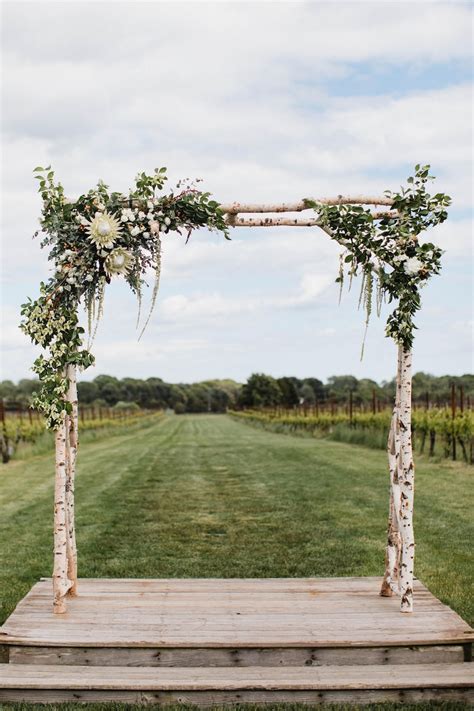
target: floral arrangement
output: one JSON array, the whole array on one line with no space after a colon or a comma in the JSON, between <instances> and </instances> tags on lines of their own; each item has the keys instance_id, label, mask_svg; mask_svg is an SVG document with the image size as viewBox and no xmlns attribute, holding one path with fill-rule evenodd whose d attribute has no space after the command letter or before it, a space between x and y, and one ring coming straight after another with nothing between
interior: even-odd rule
<instances>
[{"instance_id":1,"label":"floral arrangement","mask_svg":"<svg viewBox=\"0 0 474 711\"><path fill-rule=\"evenodd\" d=\"M194 229L202 226L221 232L228 239L228 224L218 203L210 199L209 193L199 191L194 182L182 181L168 194L162 193L167 178L165 168L156 169L152 176L141 172L128 196L110 191L103 182L74 202L66 201L62 184L54 182L54 172L49 168L37 167L35 171L43 204L41 226L44 236L40 246L50 248L49 258L54 264L54 276L40 286L40 296L22 306L22 330L49 353L37 358L32 367L40 379L41 389L34 397L33 405L44 413L48 427L58 429L71 406L66 397L68 386L66 368L70 363L85 369L95 361L90 349L102 313L105 287L115 277L123 277L138 298L139 310L137 324L140 320L144 276L151 267L155 274L150 310L142 330L146 327L156 302L161 268L162 236L170 232L186 233L187 240ZM421 232L446 220L450 198L441 192L431 196L426 189L426 183L434 179L429 173L429 166L416 165L414 177L408 177L407 186L397 193L385 192L391 203L391 210L376 216L363 206L346 204L329 205L305 199L306 207L313 208L323 229L343 247L337 280L342 288L346 276L351 284L355 276L362 275L360 303L365 307L367 326L371 314L374 294L378 313L384 299L398 303L387 319L386 334L407 349L411 348L415 330L414 317L420 306L420 289L433 274L439 273L442 250L433 244L418 241ZM83 347L84 329L79 325L78 308L82 302L87 310L89 338L87 348Z\"/></svg>"},{"instance_id":2,"label":"floral arrangement","mask_svg":"<svg viewBox=\"0 0 474 711\"><path fill-rule=\"evenodd\" d=\"M40 246L50 248L49 258L54 264L54 275L45 283L41 283L39 299L23 304L21 328L34 342L48 351L48 356L40 355L34 363L33 370L40 379L41 389L34 397L33 405L45 414L48 427L56 429L61 425L65 411L69 414L70 404L66 398L67 387L66 366L72 363L84 369L95 361L90 350L103 308L105 286L115 277L123 277L137 297L139 306L137 326L140 320L142 295L146 272L151 268L155 274L149 315L142 328L143 333L154 307L158 291L161 266L162 237L170 232L185 233L188 239L193 229L203 226L223 233L228 239L228 231L223 212L209 194L198 190L194 182L180 181L174 190L166 194L162 192L167 179L166 168L156 169L152 176L141 172L128 196L110 191L103 182L74 202L66 200L62 185L54 181L54 172L49 168L37 167L35 171L43 204L41 226L44 236ZM83 348L84 329L79 325L78 308L82 302L88 313L89 344Z\"/></svg>"},{"instance_id":3,"label":"floral arrangement","mask_svg":"<svg viewBox=\"0 0 474 711\"><path fill-rule=\"evenodd\" d=\"M402 187L398 194L387 190L384 195L392 201L390 210L380 215L374 215L363 206L346 204L328 205L309 200L304 201L309 207L313 207L321 222L332 238L343 247L337 280L342 290L345 278L349 277L349 289L355 275L362 275L361 290L359 304L364 306L366 314L366 329L372 312L374 295L378 316L384 299L390 302L397 300L397 306L387 319L386 335L406 349L412 349L415 328L414 317L421 305L419 292L431 276L440 273L442 250L430 242L421 242L419 238L420 233L446 220L448 215L446 208L452 203L450 197L442 193L431 196L426 189L426 184L435 178L429 174L430 165L415 165L415 175L407 179L407 187Z\"/></svg>"}]
</instances>

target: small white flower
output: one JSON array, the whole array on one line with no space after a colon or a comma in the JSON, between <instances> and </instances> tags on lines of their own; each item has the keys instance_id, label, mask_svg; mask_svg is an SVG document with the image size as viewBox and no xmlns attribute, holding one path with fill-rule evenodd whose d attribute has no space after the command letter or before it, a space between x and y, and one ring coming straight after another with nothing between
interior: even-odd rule
<instances>
[{"instance_id":1,"label":"small white flower","mask_svg":"<svg viewBox=\"0 0 474 711\"><path fill-rule=\"evenodd\" d=\"M150 224L150 230L152 234L157 234L160 230L160 226L158 222L156 221L152 221Z\"/></svg>"},{"instance_id":2,"label":"small white flower","mask_svg":"<svg viewBox=\"0 0 474 711\"><path fill-rule=\"evenodd\" d=\"M401 255L399 255L394 257L392 261L398 264L399 264L408 259L408 256L405 254Z\"/></svg>"},{"instance_id":3,"label":"small white flower","mask_svg":"<svg viewBox=\"0 0 474 711\"><path fill-rule=\"evenodd\" d=\"M165 217L164 221L167 226L169 226L171 223L171 219L169 217Z\"/></svg>"},{"instance_id":4,"label":"small white flower","mask_svg":"<svg viewBox=\"0 0 474 711\"><path fill-rule=\"evenodd\" d=\"M154 206L152 201L150 200L147 201L147 207L150 209L148 210L152 210Z\"/></svg>"},{"instance_id":5,"label":"small white flower","mask_svg":"<svg viewBox=\"0 0 474 711\"><path fill-rule=\"evenodd\" d=\"M139 211L138 216L138 217L140 220L144 220L146 216L144 212L143 211Z\"/></svg>"},{"instance_id":6,"label":"small white flower","mask_svg":"<svg viewBox=\"0 0 474 711\"><path fill-rule=\"evenodd\" d=\"M150 236L149 232L144 232L143 235L146 239L147 238Z\"/></svg>"},{"instance_id":7,"label":"small white flower","mask_svg":"<svg viewBox=\"0 0 474 711\"><path fill-rule=\"evenodd\" d=\"M423 263L416 257L408 258L404 266L404 270L406 274L410 275L414 275L418 274L423 267Z\"/></svg>"},{"instance_id":8,"label":"small white flower","mask_svg":"<svg viewBox=\"0 0 474 711\"><path fill-rule=\"evenodd\" d=\"M81 216L80 221L81 224L85 226L89 225L89 221L83 216Z\"/></svg>"},{"instance_id":9,"label":"small white flower","mask_svg":"<svg viewBox=\"0 0 474 711\"><path fill-rule=\"evenodd\" d=\"M140 232L140 228L138 226L134 226L131 230L132 237L133 236L137 236Z\"/></svg>"},{"instance_id":10,"label":"small white flower","mask_svg":"<svg viewBox=\"0 0 474 711\"><path fill-rule=\"evenodd\" d=\"M91 274L87 274L85 277L85 281L90 282L94 281L93 280L93 276Z\"/></svg>"},{"instance_id":11,"label":"small white flower","mask_svg":"<svg viewBox=\"0 0 474 711\"><path fill-rule=\"evenodd\" d=\"M129 208L124 208L122 211L121 220L124 222L134 222L135 220L135 216L133 210Z\"/></svg>"}]
</instances>

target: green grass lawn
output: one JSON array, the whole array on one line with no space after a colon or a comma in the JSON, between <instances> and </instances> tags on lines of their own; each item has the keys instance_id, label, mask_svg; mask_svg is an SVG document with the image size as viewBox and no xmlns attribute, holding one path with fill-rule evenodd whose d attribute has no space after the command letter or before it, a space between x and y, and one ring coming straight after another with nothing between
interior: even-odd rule
<instances>
[{"instance_id":1,"label":"green grass lawn","mask_svg":"<svg viewBox=\"0 0 474 711\"><path fill-rule=\"evenodd\" d=\"M355 576L382 575L388 499L388 476L384 453L353 445L274 434L222 416L173 416L145 429L85 444L80 449L76 497L80 577L215 577ZM470 551L473 539L473 469L457 463L435 464L418 458L416 502L417 576L441 599L472 624L474 620L473 569ZM53 454L10 463L0 468L0 588L3 620L38 578L51 574ZM439 708L461 708L455 704L444 705Z\"/></svg>"}]
</instances>

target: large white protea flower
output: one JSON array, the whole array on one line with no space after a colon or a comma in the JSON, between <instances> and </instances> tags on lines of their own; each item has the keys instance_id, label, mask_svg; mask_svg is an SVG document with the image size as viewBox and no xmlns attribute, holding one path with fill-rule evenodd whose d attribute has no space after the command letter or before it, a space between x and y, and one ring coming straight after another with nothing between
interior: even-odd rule
<instances>
[{"instance_id":1,"label":"large white protea flower","mask_svg":"<svg viewBox=\"0 0 474 711\"><path fill-rule=\"evenodd\" d=\"M89 222L86 228L90 238L96 245L102 248L108 248L113 246L115 240L119 235L122 229L120 223L111 215L107 213L97 213L93 220Z\"/></svg>"},{"instance_id":2,"label":"large white protea flower","mask_svg":"<svg viewBox=\"0 0 474 711\"><path fill-rule=\"evenodd\" d=\"M118 275L126 275L130 269L133 259L132 254L123 248L119 247L112 250L105 260L105 268L109 276Z\"/></svg>"}]
</instances>

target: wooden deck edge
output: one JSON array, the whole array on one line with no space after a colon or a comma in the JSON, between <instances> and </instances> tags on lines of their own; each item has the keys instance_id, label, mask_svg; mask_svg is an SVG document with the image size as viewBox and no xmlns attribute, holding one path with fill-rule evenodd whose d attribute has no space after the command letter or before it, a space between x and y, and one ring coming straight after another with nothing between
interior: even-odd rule
<instances>
[{"instance_id":1,"label":"wooden deck edge","mask_svg":"<svg viewBox=\"0 0 474 711\"><path fill-rule=\"evenodd\" d=\"M171 643L116 641L91 641L65 642L56 640L34 639L0 633L0 646L51 647L59 648L66 647L82 648L151 649L200 649L204 650L215 649L277 649L281 648L290 649L355 649L405 647L432 647L442 645L472 645L474 641L474 631L461 636L445 637L441 640L408 639L404 642L399 640L394 642L390 640L385 640L381 643L373 640L348 642L318 642L313 640L310 642L287 642L282 641L265 643L257 642L253 643L235 641L231 643L201 642L192 643L188 642L179 643L175 642Z\"/></svg>"}]
</instances>

